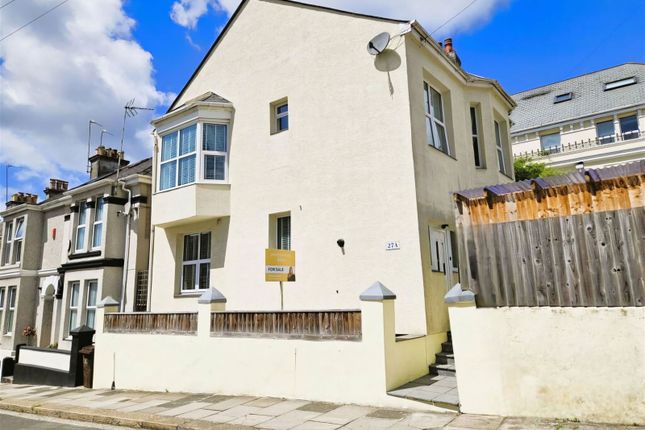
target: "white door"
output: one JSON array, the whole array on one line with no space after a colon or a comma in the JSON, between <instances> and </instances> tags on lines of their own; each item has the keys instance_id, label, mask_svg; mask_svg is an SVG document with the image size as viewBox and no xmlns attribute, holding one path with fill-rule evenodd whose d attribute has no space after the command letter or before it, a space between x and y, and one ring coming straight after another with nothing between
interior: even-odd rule
<instances>
[{"instance_id":1,"label":"white door","mask_svg":"<svg viewBox=\"0 0 645 430\"><path fill-rule=\"evenodd\" d=\"M431 268L433 272L440 272L444 274L446 285L446 291L450 289L453 285L453 261L449 230L429 227L429 236L431 263Z\"/></svg>"}]
</instances>

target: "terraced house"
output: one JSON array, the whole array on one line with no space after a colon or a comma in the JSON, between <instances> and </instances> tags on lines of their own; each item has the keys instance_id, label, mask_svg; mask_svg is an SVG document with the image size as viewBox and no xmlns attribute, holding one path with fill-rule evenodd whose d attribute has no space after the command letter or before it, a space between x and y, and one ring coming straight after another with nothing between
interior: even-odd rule
<instances>
[{"instance_id":1,"label":"terraced house","mask_svg":"<svg viewBox=\"0 0 645 430\"><path fill-rule=\"evenodd\" d=\"M454 223L450 191L513 179L508 116L515 103L496 81L470 74L463 68L450 40L438 44L418 22L368 16L284 0L248 0L243 1L166 114L153 121L155 138L153 159L151 308L155 325L170 312L187 319L199 310L200 302L225 297L227 312L220 318L237 318L234 313L250 312L249 318L299 311L355 310L361 306L360 294L378 280L396 295L394 328L400 338L414 338L415 351L405 375L388 381L389 388L427 373L449 330L448 314L442 297L458 279L456 254L451 247ZM112 357L116 356L117 385L130 388L215 391L331 399L327 389L350 371L345 366L359 359L341 346L335 351L345 351L331 361L341 369L309 371L307 378L287 387L288 372L328 362L322 350L307 359L300 348L331 348L304 343L297 347L298 366L291 367L295 354L291 340L277 340L261 345L248 338L233 352L225 339L202 339L200 344L187 344L184 336L118 335L119 316L112 316L109 328L97 341L97 383L110 386ZM136 350L163 351L169 363L185 363L185 348L196 348L188 367L181 365L181 378L148 378L150 372L126 358L132 341L144 346ZM287 264L291 282L268 282L266 249L294 250L295 264ZM272 362L284 369L280 381L267 382ZM335 400L366 401L385 394L385 386L378 393ZM198 375L201 364L222 374L208 379ZM235 374L253 386L225 385ZM246 357L264 357L242 366ZM318 389L307 385L318 380Z\"/></svg>"},{"instance_id":2,"label":"terraced house","mask_svg":"<svg viewBox=\"0 0 645 430\"><path fill-rule=\"evenodd\" d=\"M38 203L36 195L20 193L13 196L1 214L3 233L0 273L0 356L12 356L17 344L26 344L36 347L70 350L71 345L70 331L82 325L95 326L97 304L107 295L120 299L126 290L124 310L136 310L135 291L139 281L139 308L146 308L146 279L149 245L149 206L151 159L132 164L121 159L116 151L100 147L90 159L91 172L89 181L70 190L66 181L52 179L45 193L48 198ZM23 331L27 325L35 329L36 336L25 336ZM32 364L48 366L45 362Z\"/></svg>"},{"instance_id":3,"label":"terraced house","mask_svg":"<svg viewBox=\"0 0 645 430\"><path fill-rule=\"evenodd\" d=\"M620 65L518 93L512 96L518 106L511 115L512 124L511 131L513 152L515 156L529 156L548 165L571 171L579 162L588 167L603 167L633 161L645 159L645 63L626 63Z\"/></svg>"}]
</instances>

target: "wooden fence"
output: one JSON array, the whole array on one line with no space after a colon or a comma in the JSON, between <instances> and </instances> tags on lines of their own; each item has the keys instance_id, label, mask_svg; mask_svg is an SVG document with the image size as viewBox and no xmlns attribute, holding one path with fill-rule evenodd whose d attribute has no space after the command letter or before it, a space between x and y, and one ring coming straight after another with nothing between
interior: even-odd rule
<instances>
[{"instance_id":1,"label":"wooden fence","mask_svg":"<svg viewBox=\"0 0 645 430\"><path fill-rule=\"evenodd\" d=\"M111 313L104 316L104 332L113 333L135 333L158 334L183 334L192 335L197 333L197 313Z\"/></svg>"},{"instance_id":2,"label":"wooden fence","mask_svg":"<svg viewBox=\"0 0 645 430\"><path fill-rule=\"evenodd\" d=\"M645 306L645 166L645 162L575 173L559 177L547 178L464 191L455 194L462 286L476 293L477 305L481 307L514 306Z\"/></svg>"},{"instance_id":3,"label":"wooden fence","mask_svg":"<svg viewBox=\"0 0 645 430\"><path fill-rule=\"evenodd\" d=\"M357 310L340 310L338 311L304 311L294 312L290 311L268 312L215 312L211 314L211 334L215 336L290 338L314 340L361 340L361 312Z\"/></svg>"}]
</instances>

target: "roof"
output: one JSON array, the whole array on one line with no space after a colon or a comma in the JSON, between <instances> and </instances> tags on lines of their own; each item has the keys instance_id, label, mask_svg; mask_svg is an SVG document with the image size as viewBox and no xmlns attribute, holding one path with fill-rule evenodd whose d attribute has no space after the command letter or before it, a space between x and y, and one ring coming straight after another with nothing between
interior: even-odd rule
<instances>
[{"instance_id":1,"label":"roof","mask_svg":"<svg viewBox=\"0 0 645 430\"><path fill-rule=\"evenodd\" d=\"M538 178L510 183L493 185L465 190L453 193L457 198L468 201L482 199L490 195L495 197L508 196L516 194L524 193L528 191L558 189L573 185L582 185L588 183L599 183L616 180L621 178L642 177L645 175L645 160L633 162L601 168L582 169L574 172L563 175ZM645 176L643 179L645 183Z\"/></svg>"},{"instance_id":2,"label":"roof","mask_svg":"<svg viewBox=\"0 0 645 430\"><path fill-rule=\"evenodd\" d=\"M518 105L511 114L512 123L511 134L535 128L544 127L616 110L645 104L645 63L627 63L617 66L582 75L515 94L512 97ZM604 84L631 77L636 77L636 84L626 86L608 91L604 91ZM554 99L556 95L564 94L572 92L572 99L554 104Z\"/></svg>"},{"instance_id":3,"label":"roof","mask_svg":"<svg viewBox=\"0 0 645 430\"><path fill-rule=\"evenodd\" d=\"M168 113L176 111L187 105L191 103L197 102L202 103L217 103L230 104L231 102L223 97L215 93L209 91L193 99L189 100L182 104L173 108L166 113Z\"/></svg>"}]
</instances>

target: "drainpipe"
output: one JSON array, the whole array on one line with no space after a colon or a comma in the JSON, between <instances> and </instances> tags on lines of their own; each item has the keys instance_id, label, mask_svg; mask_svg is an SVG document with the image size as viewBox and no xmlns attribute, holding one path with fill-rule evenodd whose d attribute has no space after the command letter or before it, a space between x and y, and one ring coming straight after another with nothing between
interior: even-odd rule
<instances>
[{"instance_id":1,"label":"drainpipe","mask_svg":"<svg viewBox=\"0 0 645 430\"><path fill-rule=\"evenodd\" d=\"M155 233L155 225L150 222L150 239L149 243L148 266L147 304L146 311L151 312L151 300L152 290L154 257ZM150 192L150 199L154 195L156 184L157 186L156 176L157 172L156 168L157 162L157 155L158 149L157 140L158 136L155 128L151 133L154 141L152 159L152 182ZM151 204L149 217L152 219L152 206Z\"/></svg>"},{"instance_id":2,"label":"drainpipe","mask_svg":"<svg viewBox=\"0 0 645 430\"><path fill-rule=\"evenodd\" d=\"M132 193L130 189L125 187L125 182L121 181L118 181L122 190L128 193L128 201L124 208L123 215L126 216L126 235L125 240L124 261L121 293L120 308L120 312L125 312L126 293L129 262L130 236L132 199Z\"/></svg>"}]
</instances>

